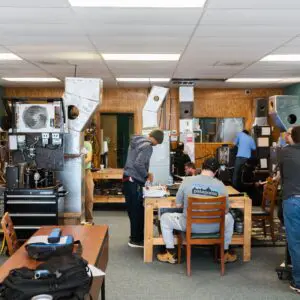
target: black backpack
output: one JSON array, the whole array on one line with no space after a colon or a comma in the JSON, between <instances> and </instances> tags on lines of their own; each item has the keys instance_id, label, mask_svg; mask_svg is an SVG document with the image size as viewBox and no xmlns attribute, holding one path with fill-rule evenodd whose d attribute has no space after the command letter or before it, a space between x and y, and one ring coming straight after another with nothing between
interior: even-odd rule
<instances>
[{"instance_id":1,"label":"black backpack","mask_svg":"<svg viewBox=\"0 0 300 300\"><path fill-rule=\"evenodd\" d=\"M2 283L0 289L0 299L19 300L28 300L37 295L44 294L52 295L53 300L83 300L85 296L89 294L92 283L92 277L87 261L76 254L72 254L70 255L50 258L48 261L38 266L36 270L32 270L25 267L11 270L9 274ZM47 270L50 274L44 277L43 272L35 272L41 270ZM37 274L42 277L39 279L34 279Z\"/></svg>"}]
</instances>

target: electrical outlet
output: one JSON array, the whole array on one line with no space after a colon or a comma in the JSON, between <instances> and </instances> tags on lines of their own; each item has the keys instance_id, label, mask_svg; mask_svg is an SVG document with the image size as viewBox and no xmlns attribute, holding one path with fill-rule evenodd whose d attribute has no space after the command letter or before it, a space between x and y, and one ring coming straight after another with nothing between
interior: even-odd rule
<instances>
[{"instance_id":1,"label":"electrical outlet","mask_svg":"<svg viewBox=\"0 0 300 300\"><path fill-rule=\"evenodd\" d=\"M52 133L52 139L59 139L60 138L59 133Z\"/></svg>"}]
</instances>

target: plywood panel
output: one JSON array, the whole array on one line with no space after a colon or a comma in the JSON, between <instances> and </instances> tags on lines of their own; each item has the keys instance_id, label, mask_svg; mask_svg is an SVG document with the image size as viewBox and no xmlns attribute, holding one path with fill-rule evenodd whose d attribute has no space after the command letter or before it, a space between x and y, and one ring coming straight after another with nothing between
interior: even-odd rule
<instances>
[{"instance_id":1,"label":"plywood panel","mask_svg":"<svg viewBox=\"0 0 300 300\"><path fill-rule=\"evenodd\" d=\"M252 89L250 94L246 95L244 89L195 89L195 93L194 114L195 117L245 117L245 127L250 129L253 123L254 117L255 116L253 103L255 98L265 97L267 98L273 95L277 95L283 93L282 89Z\"/></svg>"},{"instance_id":2,"label":"plywood panel","mask_svg":"<svg viewBox=\"0 0 300 300\"><path fill-rule=\"evenodd\" d=\"M195 143L195 149L196 167L199 168L203 165L202 164L206 158L217 155L216 154L216 150L224 144L229 144L227 143Z\"/></svg>"}]
</instances>

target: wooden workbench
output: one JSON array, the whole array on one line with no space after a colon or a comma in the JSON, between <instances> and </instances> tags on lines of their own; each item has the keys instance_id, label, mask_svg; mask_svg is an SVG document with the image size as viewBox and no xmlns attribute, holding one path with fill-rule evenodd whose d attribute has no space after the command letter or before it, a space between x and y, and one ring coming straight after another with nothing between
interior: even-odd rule
<instances>
[{"instance_id":1,"label":"wooden workbench","mask_svg":"<svg viewBox=\"0 0 300 300\"><path fill-rule=\"evenodd\" d=\"M105 271L108 263L108 225L83 226L79 225L80 226L43 226L33 235L48 235L54 227L60 227L62 230L62 235L72 235L75 240L80 240L82 245L83 252L82 253L82 257L87 260L89 264L93 265L99 268L103 271ZM14 253L0 268L0 283L8 275L9 271L16 268L26 267L34 269L42 262L31 259L28 255L24 245ZM105 299L105 281L104 277L97 277L93 279L92 287L90 291L94 299L98 299L101 291L101 299Z\"/></svg>"},{"instance_id":2,"label":"wooden workbench","mask_svg":"<svg viewBox=\"0 0 300 300\"><path fill-rule=\"evenodd\" d=\"M94 181L99 180L122 180L123 174L123 169L121 169L107 168L96 172L92 172L92 174ZM94 195L94 203L125 203L125 199L123 195Z\"/></svg>"},{"instance_id":3,"label":"wooden workbench","mask_svg":"<svg viewBox=\"0 0 300 300\"><path fill-rule=\"evenodd\" d=\"M162 236L158 237L153 237L153 228L154 210L158 210L160 208L172 208L176 207L176 197L167 197L163 198L145 198L145 216L144 239L144 263L152 262L153 258L153 245L164 245L164 242ZM251 216L252 208L252 201L249 197L245 196L240 196L238 197L229 197L230 203L231 208L239 208L244 210L244 234L240 235L234 234L232 240L231 245L243 245L243 261L245 262L251 260L251 242L252 214ZM239 192L232 187L227 187L229 194L239 194ZM174 242L178 243L177 242L176 237Z\"/></svg>"}]
</instances>

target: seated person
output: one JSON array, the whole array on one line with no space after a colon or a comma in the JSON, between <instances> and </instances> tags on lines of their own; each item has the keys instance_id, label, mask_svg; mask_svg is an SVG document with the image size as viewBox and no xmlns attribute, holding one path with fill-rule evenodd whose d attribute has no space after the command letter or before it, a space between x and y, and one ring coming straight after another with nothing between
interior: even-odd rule
<instances>
[{"instance_id":1,"label":"seated person","mask_svg":"<svg viewBox=\"0 0 300 300\"><path fill-rule=\"evenodd\" d=\"M174 159L174 175L183 176L185 176L185 164L192 161L191 160L189 156L189 155L184 152L184 144L181 142L179 142L175 152Z\"/></svg>"},{"instance_id":2,"label":"seated person","mask_svg":"<svg viewBox=\"0 0 300 300\"><path fill-rule=\"evenodd\" d=\"M195 164L191 162L189 162L185 164L185 175L188 176L193 176L197 175L197 172Z\"/></svg>"},{"instance_id":3,"label":"seated person","mask_svg":"<svg viewBox=\"0 0 300 300\"><path fill-rule=\"evenodd\" d=\"M188 201L188 195L194 196L205 197L210 196L212 191L219 196L223 195L227 197L227 209L225 219L225 247L224 245L225 253L225 262L233 262L237 260L237 256L229 253L228 250L232 237L234 228L234 221L233 217L229 212L229 206L227 190L223 183L214 177L219 167L218 161L214 158L209 158L204 161L203 166L202 173L199 175L187 178L182 183L177 193L176 200L177 207L183 207L183 213L166 213L162 215L160 221L163 238L166 245L166 252L157 255L157 259L162 262L167 262L173 264L177 262L177 258L175 256L174 239L173 232L175 230L186 231L186 217ZM192 224L192 233L217 233L219 230L219 224ZM197 193L200 189L194 189L195 186L200 187L201 189L201 194ZM205 195L205 190L209 190L209 195Z\"/></svg>"}]
</instances>

